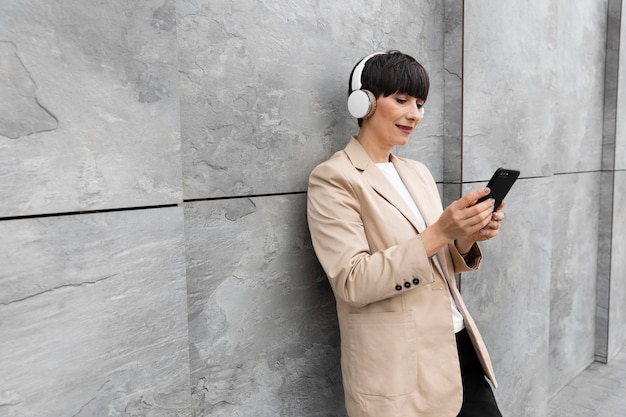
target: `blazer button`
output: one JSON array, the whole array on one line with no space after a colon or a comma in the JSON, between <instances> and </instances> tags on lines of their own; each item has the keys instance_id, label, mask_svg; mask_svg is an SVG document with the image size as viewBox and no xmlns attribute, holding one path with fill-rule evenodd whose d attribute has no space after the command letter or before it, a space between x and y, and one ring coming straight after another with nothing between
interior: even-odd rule
<instances>
[{"instance_id":1,"label":"blazer button","mask_svg":"<svg viewBox=\"0 0 626 417\"><path fill-rule=\"evenodd\" d=\"M411 283L409 282L405 282L404 285L405 288L409 288L411 287Z\"/></svg>"},{"instance_id":2,"label":"blazer button","mask_svg":"<svg viewBox=\"0 0 626 417\"><path fill-rule=\"evenodd\" d=\"M402 290L402 286L400 285L396 285L395 289L398 291L401 291Z\"/></svg>"},{"instance_id":3,"label":"blazer button","mask_svg":"<svg viewBox=\"0 0 626 417\"><path fill-rule=\"evenodd\" d=\"M418 285L420 281L418 278L414 278L413 280L413 284Z\"/></svg>"}]
</instances>

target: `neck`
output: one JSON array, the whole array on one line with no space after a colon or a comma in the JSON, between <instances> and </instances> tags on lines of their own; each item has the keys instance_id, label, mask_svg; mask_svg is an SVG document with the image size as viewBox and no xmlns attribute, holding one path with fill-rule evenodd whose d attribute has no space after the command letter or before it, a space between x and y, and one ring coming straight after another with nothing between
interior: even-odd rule
<instances>
[{"instance_id":1,"label":"neck","mask_svg":"<svg viewBox=\"0 0 626 417\"><path fill-rule=\"evenodd\" d=\"M364 149L370 158L374 163L381 163L390 162L390 158L392 147L385 146L374 140L371 134L367 130L362 128L359 132L356 138Z\"/></svg>"}]
</instances>

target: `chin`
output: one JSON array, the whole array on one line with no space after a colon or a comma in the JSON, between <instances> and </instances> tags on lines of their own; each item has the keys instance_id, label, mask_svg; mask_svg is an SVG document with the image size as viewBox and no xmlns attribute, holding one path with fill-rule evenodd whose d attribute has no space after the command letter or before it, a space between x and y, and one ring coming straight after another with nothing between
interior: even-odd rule
<instances>
[{"instance_id":1,"label":"chin","mask_svg":"<svg viewBox=\"0 0 626 417\"><path fill-rule=\"evenodd\" d=\"M403 140L397 140L394 146L404 146L408 143L409 139L408 137Z\"/></svg>"}]
</instances>

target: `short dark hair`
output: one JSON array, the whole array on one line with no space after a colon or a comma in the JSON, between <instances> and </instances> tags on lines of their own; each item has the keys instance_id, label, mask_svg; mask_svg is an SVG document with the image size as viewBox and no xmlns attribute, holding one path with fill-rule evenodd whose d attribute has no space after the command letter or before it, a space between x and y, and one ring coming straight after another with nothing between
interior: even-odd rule
<instances>
[{"instance_id":1,"label":"short dark hair","mask_svg":"<svg viewBox=\"0 0 626 417\"><path fill-rule=\"evenodd\" d=\"M390 50L383 54L376 55L370 58L366 63L363 69L361 79L362 89L368 90L372 92L376 98L383 96L388 96L397 93L407 94L413 97L426 101L429 90L429 77L424 67L413 57L396 50ZM356 67L355 64L350 76L350 81ZM352 92L350 84L348 93Z\"/></svg>"}]
</instances>

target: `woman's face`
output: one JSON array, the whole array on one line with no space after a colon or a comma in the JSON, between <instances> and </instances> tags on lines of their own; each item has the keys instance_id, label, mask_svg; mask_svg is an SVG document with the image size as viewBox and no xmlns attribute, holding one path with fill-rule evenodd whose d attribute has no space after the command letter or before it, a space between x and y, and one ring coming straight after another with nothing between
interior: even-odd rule
<instances>
[{"instance_id":1,"label":"woman's face","mask_svg":"<svg viewBox=\"0 0 626 417\"><path fill-rule=\"evenodd\" d=\"M410 135L420 122L423 116L422 109L425 101L400 92L384 97L386 96L382 96L377 99L376 109L373 115L364 121L373 132L378 141L383 145L391 147L396 146L402 146L406 144Z\"/></svg>"}]
</instances>

